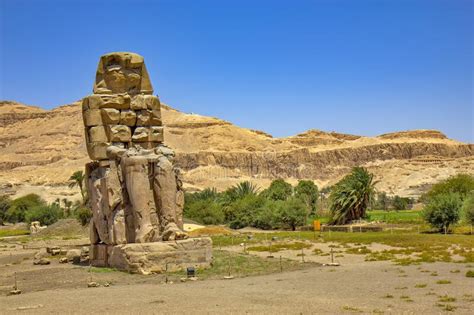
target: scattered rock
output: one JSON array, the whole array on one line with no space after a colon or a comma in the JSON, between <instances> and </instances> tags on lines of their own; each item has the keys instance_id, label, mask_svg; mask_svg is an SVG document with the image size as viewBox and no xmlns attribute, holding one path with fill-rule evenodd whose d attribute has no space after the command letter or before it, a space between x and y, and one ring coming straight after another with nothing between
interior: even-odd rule
<instances>
[{"instance_id":1,"label":"scattered rock","mask_svg":"<svg viewBox=\"0 0 474 315\"><path fill-rule=\"evenodd\" d=\"M33 262L34 265L48 265L50 264L50 260L47 258L42 258L38 259L35 259Z\"/></svg>"},{"instance_id":2,"label":"scattered rock","mask_svg":"<svg viewBox=\"0 0 474 315\"><path fill-rule=\"evenodd\" d=\"M63 257L59 259L59 263L68 263L68 261L67 257Z\"/></svg>"},{"instance_id":3,"label":"scattered rock","mask_svg":"<svg viewBox=\"0 0 474 315\"><path fill-rule=\"evenodd\" d=\"M90 288L97 287L101 286L96 282L92 281L93 282L89 282L87 286Z\"/></svg>"},{"instance_id":4,"label":"scattered rock","mask_svg":"<svg viewBox=\"0 0 474 315\"><path fill-rule=\"evenodd\" d=\"M50 255L47 250L47 248L42 248L35 254L34 259L36 260L40 260L38 259L49 257Z\"/></svg>"},{"instance_id":5,"label":"scattered rock","mask_svg":"<svg viewBox=\"0 0 474 315\"><path fill-rule=\"evenodd\" d=\"M69 262L74 262L72 263L76 264L80 263L81 257L81 250L77 249L72 249L67 251L66 257Z\"/></svg>"},{"instance_id":6,"label":"scattered rock","mask_svg":"<svg viewBox=\"0 0 474 315\"><path fill-rule=\"evenodd\" d=\"M22 293L22 291L18 289L13 289L15 290L11 290L8 294L9 295L18 295Z\"/></svg>"}]
</instances>

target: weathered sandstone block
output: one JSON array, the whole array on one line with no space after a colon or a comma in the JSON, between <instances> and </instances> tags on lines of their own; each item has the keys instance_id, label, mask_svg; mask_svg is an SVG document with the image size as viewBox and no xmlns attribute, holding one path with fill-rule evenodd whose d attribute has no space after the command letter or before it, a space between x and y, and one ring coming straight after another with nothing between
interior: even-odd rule
<instances>
[{"instance_id":1,"label":"weathered sandstone block","mask_svg":"<svg viewBox=\"0 0 474 315\"><path fill-rule=\"evenodd\" d=\"M118 124L120 120L121 116L121 114L119 110L111 108L103 108L102 110L101 108L102 119L104 124Z\"/></svg>"},{"instance_id":2,"label":"weathered sandstone block","mask_svg":"<svg viewBox=\"0 0 474 315\"><path fill-rule=\"evenodd\" d=\"M105 128L104 126L96 126L89 128L88 132L89 134L89 141L94 142L108 142L108 139Z\"/></svg>"},{"instance_id":3,"label":"weathered sandstone block","mask_svg":"<svg viewBox=\"0 0 474 315\"><path fill-rule=\"evenodd\" d=\"M190 238L190 239L167 242L139 243L119 245L113 246L109 251L110 255L106 258L108 266L133 273L145 274L169 272L173 272L178 271L190 266L198 268L209 268L212 261L212 240L209 238Z\"/></svg>"},{"instance_id":4,"label":"weathered sandstone block","mask_svg":"<svg viewBox=\"0 0 474 315\"><path fill-rule=\"evenodd\" d=\"M123 125L111 125L113 126L109 126L109 138L111 142L129 142L131 139L131 132L130 127Z\"/></svg>"},{"instance_id":5,"label":"weathered sandstone block","mask_svg":"<svg viewBox=\"0 0 474 315\"><path fill-rule=\"evenodd\" d=\"M102 125L102 119L101 115L100 110L94 109L88 109L90 110L86 110L83 114L84 125L89 127L90 126L95 126Z\"/></svg>"},{"instance_id":6,"label":"weathered sandstone block","mask_svg":"<svg viewBox=\"0 0 474 315\"><path fill-rule=\"evenodd\" d=\"M134 111L130 110L122 110L120 116L120 124L123 125L130 126L134 126L136 123L136 114Z\"/></svg>"}]
</instances>

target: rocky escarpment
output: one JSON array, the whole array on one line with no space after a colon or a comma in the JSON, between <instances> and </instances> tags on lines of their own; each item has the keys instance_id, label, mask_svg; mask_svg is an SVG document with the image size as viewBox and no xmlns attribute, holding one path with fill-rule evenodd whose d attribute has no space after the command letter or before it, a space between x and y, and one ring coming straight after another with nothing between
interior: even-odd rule
<instances>
[{"instance_id":1,"label":"rocky escarpment","mask_svg":"<svg viewBox=\"0 0 474 315\"><path fill-rule=\"evenodd\" d=\"M312 130L288 138L275 138L261 131L242 128L217 118L183 113L164 105L161 109L166 143L177 152L176 161L183 171L185 187L196 189L213 186L221 190L242 180L250 180L263 187L276 178L283 178L292 181L299 179L312 179L319 185L331 185L354 166L365 166L375 173L379 189L392 193L416 195L431 184L442 179L460 172L474 173L474 144L465 144L448 138L437 130L416 130L387 134L376 137L368 137ZM0 119L8 123L0 124L0 187L7 185L9 190L21 191L25 185L47 187L66 187L69 177L74 171L82 169L88 159L84 142L84 133L80 107L77 102L48 111L11 102L0 102ZM64 194L67 190L58 189L59 193Z\"/></svg>"},{"instance_id":2,"label":"rocky escarpment","mask_svg":"<svg viewBox=\"0 0 474 315\"><path fill-rule=\"evenodd\" d=\"M381 144L352 148L333 149L317 152L311 152L307 149L302 149L285 152L226 153L220 152L206 152L178 154L177 159L177 165L185 171L189 171L203 166L216 165L231 169L239 169L241 173L251 177L281 178L312 179L328 180L343 174L353 167L363 165L375 161L383 162L389 160L408 160L429 155L435 156L439 158L464 158L474 156L474 145L450 145L435 143L395 143L393 144Z\"/></svg>"}]
</instances>

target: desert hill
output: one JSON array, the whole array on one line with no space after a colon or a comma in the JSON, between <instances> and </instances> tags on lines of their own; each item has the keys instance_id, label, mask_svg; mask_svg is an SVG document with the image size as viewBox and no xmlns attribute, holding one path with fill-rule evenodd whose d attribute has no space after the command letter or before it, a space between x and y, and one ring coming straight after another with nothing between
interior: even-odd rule
<instances>
[{"instance_id":1,"label":"desert hill","mask_svg":"<svg viewBox=\"0 0 474 315\"><path fill-rule=\"evenodd\" d=\"M183 171L186 189L190 190L213 186L221 190L242 180L250 180L263 187L276 178L284 178L293 183L300 179L311 179L321 186L332 184L349 171L351 167L359 165L369 168L379 181L378 189L393 194L415 196L435 182L457 173L464 172L474 174L474 146L449 139L437 130L412 130L381 135L377 137L368 137L315 130L311 130L286 138L275 138L261 131L242 128L217 118L183 113L163 104L162 113L165 129L165 142L177 152L176 161ZM67 188L68 178L74 171L82 169L88 160L83 137L83 126L79 102L48 110L3 100L0 104L0 192L17 195L32 192L39 193L49 200L57 198L78 198L78 191Z\"/></svg>"}]
</instances>

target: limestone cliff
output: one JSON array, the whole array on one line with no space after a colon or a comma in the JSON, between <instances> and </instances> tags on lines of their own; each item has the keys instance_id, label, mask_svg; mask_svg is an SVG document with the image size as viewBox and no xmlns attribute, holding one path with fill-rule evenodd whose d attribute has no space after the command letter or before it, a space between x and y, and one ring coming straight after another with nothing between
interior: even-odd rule
<instances>
[{"instance_id":1,"label":"limestone cliff","mask_svg":"<svg viewBox=\"0 0 474 315\"><path fill-rule=\"evenodd\" d=\"M313 179L319 185L332 184L356 165L366 166L374 173L379 181L378 188L392 194L417 195L428 186L437 181L460 172L474 173L474 146L449 139L437 130L415 130L386 134L375 137L368 137L312 130L286 138L275 138L261 131L241 128L220 119L193 114L186 114L163 105L162 111L166 143L177 152L177 164L184 170L184 179L188 190L212 186L223 189L242 180L251 180L264 187L274 178L284 178L293 183L302 178ZM60 197L75 198L78 192L65 187L70 175L75 171L81 169L88 159L84 139L80 105L76 103L59 107L50 111L13 102L0 102L0 191L15 194L34 192L41 194L50 200Z\"/></svg>"}]
</instances>

